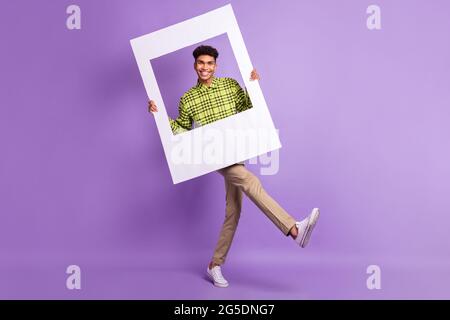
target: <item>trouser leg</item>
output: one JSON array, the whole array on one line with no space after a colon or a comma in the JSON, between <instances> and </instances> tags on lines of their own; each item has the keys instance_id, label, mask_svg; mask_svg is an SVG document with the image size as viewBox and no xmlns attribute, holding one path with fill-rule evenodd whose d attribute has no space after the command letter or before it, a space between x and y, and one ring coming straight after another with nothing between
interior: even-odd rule
<instances>
[{"instance_id":1,"label":"trouser leg","mask_svg":"<svg viewBox=\"0 0 450 320\"><path fill-rule=\"evenodd\" d=\"M218 170L224 176L228 183L242 190L269 219L274 223L283 234L287 236L292 228L295 224L295 219L288 214L264 189L259 179L241 164L237 164Z\"/></svg>"},{"instance_id":2,"label":"trouser leg","mask_svg":"<svg viewBox=\"0 0 450 320\"><path fill-rule=\"evenodd\" d=\"M239 221L241 211L242 201L242 192L240 188L232 184L225 178L226 200L226 207L225 218L220 234L219 239L216 246L213 257L213 262L220 265L224 263L234 237L235 232Z\"/></svg>"}]
</instances>

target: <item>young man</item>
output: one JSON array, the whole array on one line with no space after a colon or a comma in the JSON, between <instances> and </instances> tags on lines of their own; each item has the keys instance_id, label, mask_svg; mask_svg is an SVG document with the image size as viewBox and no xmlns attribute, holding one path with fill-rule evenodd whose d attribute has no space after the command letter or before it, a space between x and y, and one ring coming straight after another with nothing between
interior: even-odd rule
<instances>
[{"instance_id":1,"label":"young man","mask_svg":"<svg viewBox=\"0 0 450 320\"><path fill-rule=\"evenodd\" d=\"M273 199L266 193L257 177L245 168L244 163L238 163L222 169L218 171L225 179L226 201L226 215L214 253L206 272L217 287L228 287L228 281L223 277L220 266L224 263L229 250L240 218L242 198L244 192L280 230L286 236L290 235L301 248L306 247L319 216L319 208L314 208L310 214L301 221L297 221L292 217ZM193 52L194 60L194 69L198 77L197 85L193 87L182 96L179 106L179 116L175 120L169 119L174 134L192 129L193 122L204 125L244 111L252 107L249 96L240 86L236 80L229 78L219 78L213 77L217 67L218 50L209 46L199 46ZM149 112L157 112L157 107L151 99L148 104ZM250 76L251 81L259 80L260 78L257 72L253 70Z\"/></svg>"}]
</instances>

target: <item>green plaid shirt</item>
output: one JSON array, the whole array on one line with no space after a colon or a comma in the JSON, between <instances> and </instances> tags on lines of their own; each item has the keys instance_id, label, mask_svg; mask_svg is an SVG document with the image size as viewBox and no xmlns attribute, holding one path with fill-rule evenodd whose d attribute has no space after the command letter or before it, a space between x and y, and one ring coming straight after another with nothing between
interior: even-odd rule
<instances>
[{"instance_id":1,"label":"green plaid shirt","mask_svg":"<svg viewBox=\"0 0 450 320\"><path fill-rule=\"evenodd\" d=\"M231 78L214 78L209 87L199 82L181 97L179 105L179 114L178 118L174 120L169 118L172 131L176 134L192 129L193 123L202 126L233 115L246 110L252 108L251 102L247 92L242 89L237 81Z\"/></svg>"}]
</instances>

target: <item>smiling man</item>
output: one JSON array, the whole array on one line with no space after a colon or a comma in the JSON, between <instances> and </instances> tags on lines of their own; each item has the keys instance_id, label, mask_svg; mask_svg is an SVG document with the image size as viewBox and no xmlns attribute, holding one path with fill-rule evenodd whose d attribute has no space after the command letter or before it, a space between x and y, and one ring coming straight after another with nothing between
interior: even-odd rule
<instances>
[{"instance_id":1,"label":"smiling man","mask_svg":"<svg viewBox=\"0 0 450 320\"><path fill-rule=\"evenodd\" d=\"M222 275L221 266L225 261L236 231L240 217L243 193L254 202L257 207L272 221L285 236L291 236L300 247L306 247L319 216L319 208L314 208L310 214L301 221L297 221L291 216L272 198L264 190L259 179L252 173L246 169L244 163L239 163L217 170L225 179L226 201L226 211L225 218L213 256L207 269L207 274L217 287L228 287L228 282ZM206 125L213 122L252 108L251 102L247 92L242 89L237 81L231 78L218 78L214 76L217 66L218 51L210 46L199 46L193 52L194 60L194 68L198 77L197 84L189 90L181 97L179 105L179 116L175 119L169 119L172 130L174 134L193 129L193 122L202 125ZM149 112L157 112L157 107L151 99L148 104ZM252 82L261 78L254 69L249 76Z\"/></svg>"},{"instance_id":2,"label":"smiling man","mask_svg":"<svg viewBox=\"0 0 450 320\"><path fill-rule=\"evenodd\" d=\"M216 60L219 54L215 48L208 46L200 46L194 50L193 55L195 59L194 64L194 69L198 77L197 85L188 90L181 98L179 104L179 116L174 120L169 118L172 131L176 134L192 129L194 123L198 126L206 125L246 110L252 108L251 102L247 93L242 89L237 81L231 78L216 78L214 75L217 67ZM250 76L252 80L259 79L255 69ZM153 101L150 101L150 105L155 107L155 111L157 110Z\"/></svg>"}]
</instances>

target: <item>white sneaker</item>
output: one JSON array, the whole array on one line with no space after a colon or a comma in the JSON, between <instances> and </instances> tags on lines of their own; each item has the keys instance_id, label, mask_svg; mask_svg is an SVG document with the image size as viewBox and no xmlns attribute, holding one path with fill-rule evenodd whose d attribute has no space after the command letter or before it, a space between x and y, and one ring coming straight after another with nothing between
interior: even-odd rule
<instances>
[{"instance_id":1,"label":"white sneaker","mask_svg":"<svg viewBox=\"0 0 450 320\"><path fill-rule=\"evenodd\" d=\"M223 277L220 266L216 266L211 269L210 270L208 266L207 269L207 273L210 278L213 282L215 286L220 287L228 287L228 281Z\"/></svg>"},{"instance_id":2,"label":"white sneaker","mask_svg":"<svg viewBox=\"0 0 450 320\"><path fill-rule=\"evenodd\" d=\"M320 213L318 208L314 208L310 214L310 215L306 217L306 218L299 222L295 222L298 229L298 235L295 240L297 244L303 248L307 246L312 232L314 228L319 217Z\"/></svg>"}]
</instances>

